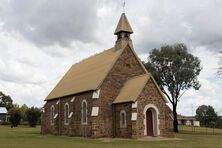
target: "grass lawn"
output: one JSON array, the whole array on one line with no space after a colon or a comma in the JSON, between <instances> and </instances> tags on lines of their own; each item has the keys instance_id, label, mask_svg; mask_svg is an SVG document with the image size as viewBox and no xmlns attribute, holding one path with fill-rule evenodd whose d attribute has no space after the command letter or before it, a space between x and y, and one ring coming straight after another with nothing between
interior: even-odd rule
<instances>
[{"instance_id":1,"label":"grass lawn","mask_svg":"<svg viewBox=\"0 0 222 148\"><path fill-rule=\"evenodd\" d=\"M181 133L188 133L197 134L201 134L216 135L222 135L222 129L216 129L203 127L199 127L185 126L179 126L179 131L181 131Z\"/></svg>"},{"instance_id":2,"label":"grass lawn","mask_svg":"<svg viewBox=\"0 0 222 148\"><path fill-rule=\"evenodd\" d=\"M100 140L81 138L72 137L58 136L40 135L40 127L36 128L21 127L15 128L11 128L7 126L0 126L0 148L89 148L87 147L94 148L138 148L150 147L155 148L193 148L191 147L200 148L222 148L222 135L216 135L196 134L192 134L184 133L176 134L176 137L182 139L182 140L158 141L148 141L126 140L118 140L116 139L110 142L105 142Z\"/></svg>"}]
</instances>

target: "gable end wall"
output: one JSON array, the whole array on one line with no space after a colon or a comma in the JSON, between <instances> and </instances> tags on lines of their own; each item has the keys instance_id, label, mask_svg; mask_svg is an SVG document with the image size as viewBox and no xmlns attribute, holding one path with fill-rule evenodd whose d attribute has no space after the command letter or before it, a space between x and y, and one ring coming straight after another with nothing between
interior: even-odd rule
<instances>
[{"instance_id":1,"label":"gable end wall","mask_svg":"<svg viewBox=\"0 0 222 148\"><path fill-rule=\"evenodd\" d=\"M102 84L100 88L101 92L100 97L94 104L100 107L99 114L96 121L94 123L95 126L99 127L98 129L94 129L95 133L93 133L95 137L109 137L114 136L113 125L113 121L116 119L113 119L112 107L112 103L115 99L119 93L125 82L129 79L135 76L141 75L145 73L143 69L133 53L130 48L130 47L127 46L114 65Z\"/></svg>"},{"instance_id":2,"label":"gable end wall","mask_svg":"<svg viewBox=\"0 0 222 148\"><path fill-rule=\"evenodd\" d=\"M172 123L173 123L170 117L169 116L169 109L165 101L162 97L162 96L158 90L152 79L149 79L141 94L140 95L137 100L138 105L137 108L137 120L133 125L133 137L144 137L144 128L145 130L144 121L145 117L144 113L144 109L146 105L151 104L155 105L158 109L159 110L159 114L158 118L159 120L159 124L160 136L169 136L167 137L173 136L172 131Z\"/></svg>"}]
</instances>

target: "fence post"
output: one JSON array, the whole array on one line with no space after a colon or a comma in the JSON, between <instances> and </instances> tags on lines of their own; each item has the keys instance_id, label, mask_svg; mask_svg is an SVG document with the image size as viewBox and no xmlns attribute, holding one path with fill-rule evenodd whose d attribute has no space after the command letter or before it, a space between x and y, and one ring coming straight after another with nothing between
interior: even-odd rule
<instances>
[{"instance_id":1,"label":"fence post","mask_svg":"<svg viewBox=\"0 0 222 148\"><path fill-rule=\"evenodd\" d=\"M214 134L214 126L213 128L213 136Z\"/></svg>"}]
</instances>

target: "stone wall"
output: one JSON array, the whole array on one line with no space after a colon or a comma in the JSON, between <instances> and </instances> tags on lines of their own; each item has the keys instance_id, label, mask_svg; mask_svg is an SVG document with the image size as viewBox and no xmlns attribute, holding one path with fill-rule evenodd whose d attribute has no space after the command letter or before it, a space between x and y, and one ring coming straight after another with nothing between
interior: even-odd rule
<instances>
[{"instance_id":1,"label":"stone wall","mask_svg":"<svg viewBox=\"0 0 222 148\"><path fill-rule=\"evenodd\" d=\"M126 47L121 55L112 68L110 72L102 84L100 88L100 97L97 99L92 99L92 93L88 94L89 93L84 93L76 96L75 102L71 103L70 101L73 96L65 97L60 99L60 105L55 105L57 100L48 101L45 106L45 114L43 115L42 126L43 124L42 133L47 133L63 135L80 136L105 137L111 137L114 135L113 130L113 116L112 103L117 96L126 80L134 76L140 75L145 73L130 48ZM88 125L86 126L81 125L81 102L83 99L87 99L88 105ZM74 114L70 120L70 125L64 125L64 105L69 101L70 109L70 113L72 110ZM53 104L56 106L56 110L59 110L59 115L56 122L54 126L49 125L50 119L50 108ZM93 106L99 107L99 115L95 117L91 117L91 111Z\"/></svg>"},{"instance_id":2,"label":"stone wall","mask_svg":"<svg viewBox=\"0 0 222 148\"><path fill-rule=\"evenodd\" d=\"M97 130L97 135L94 136L97 137L110 137L114 135L113 130L113 120L112 116L113 114L112 107L112 103L115 99L119 93L124 84L128 79L145 73L143 69L137 60L133 53L129 47L126 47L126 48L120 56L118 60L116 62L108 75L105 79L103 83L100 88L101 92L100 97L96 103L94 104L100 106L99 115L97 119L99 121L99 125L97 126L101 127Z\"/></svg>"},{"instance_id":3,"label":"stone wall","mask_svg":"<svg viewBox=\"0 0 222 148\"><path fill-rule=\"evenodd\" d=\"M58 113L59 107L56 103L58 100L59 99L54 99L56 100L47 101L47 102L44 107L44 112L42 116L41 125L41 133L44 134L48 134L59 135L59 121L57 117L54 121L54 125L51 124L51 120L50 115L51 111L50 110L52 105L54 105L55 109L55 114Z\"/></svg>"},{"instance_id":4,"label":"stone wall","mask_svg":"<svg viewBox=\"0 0 222 148\"><path fill-rule=\"evenodd\" d=\"M145 136L144 133L145 128L144 121L145 118L144 109L146 105L151 104L155 105L158 109L159 113L158 117L159 121L159 126L160 136L171 136L172 134L172 132L171 131L170 133L172 120L169 116L169 112L168 107L166 104L166 103L160 94L152 79L150 79L147 83L145 87L139 97L137 101L138 102L137 111L137 118L136 125L134 125L133 131L133 137L141 137Z\"/></svg>"},{"instance_id":5,"label":"stone wall","mask_svg":"<svg viewBox=\"0 0 222 148\"><path fill-rule=\"evenodd\" d=\"M59 99L52 100L47 102L45 106L45 112L42 118L42 134L67 135L71 136L92 137L144 137L144 116L143 112L145 105L151 103L157 106L160 112L159 116L160 122L160 135L166 135L171 127L171 123L168 112L165 102L162 97L159 93L156 87L150 79L149 81L140 95L138 99L138 104L137 108L132 108L132 103L117 104L115 105L112 104L115 99L126 81L131 78L145 73L143 69L137 60L133 53L129 47L127 47L120 56L103 82L100 87L100 96L96 99L92 99L92 91L76 95L75 96L75 100L71 103L73 96L66 97L60 98L60 104L55 104ZM82 125L81 120L81 104L84 99L87 101L87 109L88 125ZM126 110L127 120L127 128L120 128L119 114L122 109ZM68 103L70 112L74 112L72 116L69 120L69 124L67 125L64 124L64 107L66 103ZM55 124L53 125L50 124L50 112L51 104L55 106L56 113L58 113L58 116L55 120ZM98 116L91 117L92 107L99 107L99 112ZM137 121L131 121L132 112L137 112Z\"/></svg>"},{"instance_id":6,"label":"stone wall","mask_svg":"<svg viewBox=\"0 0 222 148\"><path fill-rule=\"evenodd\" d=\"M165 133L164 131L163 136L170 137L174 137L175 136L173 132L173 119L171 115L170 117L171 111L171 110L166 104L165 113L166 124Z\"/></svg>"},{"instance_id":7,"label":"stone wall","mask_svg":"<svg viewBox=\"0 0 222 148\"><path fill-rule=\"evenodd\" d=\"M71 136L90 137L92 134L92 119L91 114L93 101L92 96L92 92L88 92L76 95L75 94L75 98L73 102L71 102L71 101L74 96L72 96L61 98L59 103L57 104L58 99L52 100L47 102L44 108L45 109L45 113L43 114L42 121L42 133L44 134L65 135ZM81 120L81 104L83 100L87 100L87 114L88 124L86 125L82 125ZM64 122L64 108L66 103L70 104L69 105L69 113L73 112L73 114L71 118L69 118L69 121L67 126ZM51 126L50 117L50 109L53 104L55 107L55 113L58 113L58 117L55 120L55 124Z\"/></svg>"},{"instance_id":8,"label":"stone wall","mask_svg":"<svg viewBox=\"0 0 222 148\"><path fill-rule=\"evenodd\" d=\"M129 138L132 137L132 124L131 120L132 110L132 103L123 103L119 104L116 104L115 107L115 120L114 118L115 124L115 132L114 136L117 137L122 137L127 138L125 137ZM126 113L126 128L121 128L120 125L120 114L121 110L124 110Z\"/></svg>"}]
</instances>

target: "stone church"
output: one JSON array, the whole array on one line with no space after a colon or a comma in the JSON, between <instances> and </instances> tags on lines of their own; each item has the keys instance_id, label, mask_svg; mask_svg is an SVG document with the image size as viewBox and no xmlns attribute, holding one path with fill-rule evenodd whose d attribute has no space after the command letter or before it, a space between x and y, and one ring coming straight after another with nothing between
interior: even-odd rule
<instances>
[{"instance_id":1,"label":"stone church","mask_svg":"<svg viewBox=\"0 0 222 148\"><path fill-rule=\"evenodd\" d=\"M117 37L114 47L108 49L103 52L88 58L72 66L45 99L46 103L44 107L44 113L42 117L42 134L64 135L86 137L118 137L137 138L147 136L172 136L172 120L169 107L166 105L167 101L151 74L147 71L136 54L130 37L133 32L125 14L123 12L114 33Z\"/></svg>"}]
</instances>

